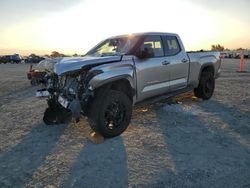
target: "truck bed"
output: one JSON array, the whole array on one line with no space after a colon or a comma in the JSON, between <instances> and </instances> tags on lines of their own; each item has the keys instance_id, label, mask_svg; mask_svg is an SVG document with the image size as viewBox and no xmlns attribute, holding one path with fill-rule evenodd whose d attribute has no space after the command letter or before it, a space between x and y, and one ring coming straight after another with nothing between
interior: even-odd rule
<instances>
[{"instance_id":1,"label":"truck bed","mask_svg":"<svg viewBox=\"0 0 250 188\"><path fill-rule=\"evenodd\" d=\"M198 86L199 74L200 71L198 70L201 70L202 66L207 65L205 64L213 62L213 65L215 74L215 78L217 78L219 73L220 73L221 60L220 59L220 53L218 52L187 52L190 62L190 66L189 71L190 72L189 77L189 82L188 80L189 85L194 85L192 86L196 87Z\"/></svg>"}]
</instances>

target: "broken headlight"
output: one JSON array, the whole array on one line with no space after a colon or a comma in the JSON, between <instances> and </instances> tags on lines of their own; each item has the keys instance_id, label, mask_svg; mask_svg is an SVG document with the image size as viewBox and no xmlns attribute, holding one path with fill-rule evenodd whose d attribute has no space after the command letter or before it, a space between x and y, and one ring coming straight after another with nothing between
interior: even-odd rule
<instances>
[{"instance_id":1,"label":"broken headlight","mask_svg":"<svg viewBox=\"0 0 250 188\"><path fill-rule=\"evenodd\" d=\"M36 71L37 70L41 72L46 72L53 73L54 71L54 66L56 62L55 60L51 59L44 59L46 60L42 60L41 63L40 61L36 67Z\"/></svg>"}]
</instances>

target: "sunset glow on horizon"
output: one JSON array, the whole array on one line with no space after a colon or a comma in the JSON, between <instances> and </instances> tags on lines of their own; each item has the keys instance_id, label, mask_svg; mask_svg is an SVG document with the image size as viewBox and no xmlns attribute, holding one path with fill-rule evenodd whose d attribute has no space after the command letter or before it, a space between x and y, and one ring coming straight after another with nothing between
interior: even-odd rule
<instances>
[{"instance_id":1,"label":"sunset glow on horizon","mask_svg":"<svg viewBox=\"0 0 250 188\"><path fill-rule=\"evenodd\" d=\"M55 50L67 54L72 54L74 53L83 54L100 41L110 36L131 33L154 31L178 33L182 39L186 49L191 50L210 49L212 44L220 44L229 49L241 48L250 48L250 15L245 12L248 6L250 8L250 2L246 0L233 1L231 0L216 4L217 2L213 0L209 1L203 0L178 0L174 1L162 0L149 1L145 0L108 0L104 1L98 0L78 0L71 3L64 0L54 0L49 1L27 0L25 4L17 0L10 1L4 0L0 2L0 54L13 53L19 53L24 55L35 53L43 55ZM20 13L17 7L12 13L9 8L16 5L24 6L20 8Z\"/></svg>"}]
</instances>

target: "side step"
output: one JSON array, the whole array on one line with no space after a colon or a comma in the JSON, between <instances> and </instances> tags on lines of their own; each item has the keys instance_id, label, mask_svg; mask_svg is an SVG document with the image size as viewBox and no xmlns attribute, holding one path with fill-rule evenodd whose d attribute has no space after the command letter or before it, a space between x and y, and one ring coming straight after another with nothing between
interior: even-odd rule
<instances>
[{"instance_id":1,"label":"side step","mask_svg":"<svg viewBox=\"0 0 250 188\"><path fill-rule=\"evenodd\" d=\"M194 89L193 86L191 86L181 89L179 89L179 90L168 93L154 97L141 101L135 104L138 105L146 105L155 103L161 101L165 100L180 94L192 91Z\"/></svg>"}]
</instances>

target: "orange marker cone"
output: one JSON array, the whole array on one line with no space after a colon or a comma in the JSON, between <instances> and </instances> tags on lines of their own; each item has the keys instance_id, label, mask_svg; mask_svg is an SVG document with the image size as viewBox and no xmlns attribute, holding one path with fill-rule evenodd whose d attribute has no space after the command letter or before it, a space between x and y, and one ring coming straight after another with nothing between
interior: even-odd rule
<instances>
[{"instance_id":1,"label":"orange marker cone","mask_svg":"<svg viewBox=\"0 0 250 188\"><path fill-rule=\"evenodd\" d=\"M241 53L240 60L240 70L236 72L244 73L247 71L244 71L244 66L245 60L244 59L244 55L245 54Z\"/></svg>"},{"instance_id":2,"label":"orange marker cone","mask_svg":"<svg viewBox=\"0 0 250 188\"><path fill-rule=\"evenodd\" d=\"M243 72L244 68L244 56L245 55L241 54L240 61L240 72Z\"/></svg>"}]
</instances>

